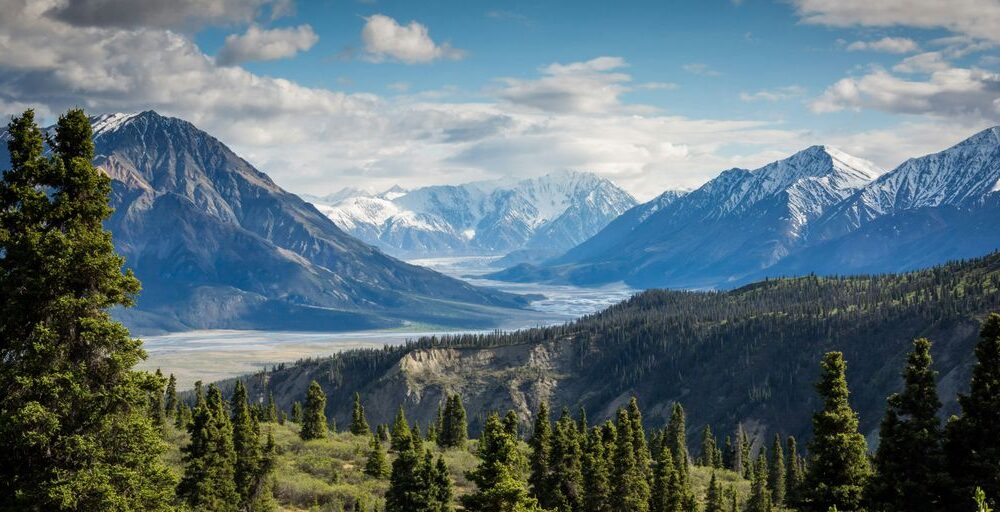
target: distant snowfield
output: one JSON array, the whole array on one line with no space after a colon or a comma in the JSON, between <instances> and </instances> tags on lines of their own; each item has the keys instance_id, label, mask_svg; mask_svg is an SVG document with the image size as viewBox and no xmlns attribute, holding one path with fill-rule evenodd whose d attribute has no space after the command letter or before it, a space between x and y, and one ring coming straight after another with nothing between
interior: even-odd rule
<instances>
[{"instance_id":1,"label":"distant snowfield","mask_svg":"<svg viewBox=\"0 0 1000 512\"><path fill-rule=\"evenodd\" d=\"M166 374L174 373L183 389L191 388L196 380L207 382L253 373L281 362L292 362L304 358L326 356L339 351L358 348L379 348L385 345L397 345L423 336L470 331L445 331L419 326L407 329L336 332L252 331L234 330L204 330L145 337L143 346L149 357L138 366L143 369L153 370L159 368ZM514 315L501 326L509 330L562 323L600 310L628 298L638 291L622 284L614 284L596 288L584 288L566 285L523 284L498 282L476 277L499 269L490 265L497 257L455 257L413 260L409 261L464 280L476 285L493 287L514 293L541 295L545 298L532 302L534 313L520 317Z\"/></svg>"}]
</instances>

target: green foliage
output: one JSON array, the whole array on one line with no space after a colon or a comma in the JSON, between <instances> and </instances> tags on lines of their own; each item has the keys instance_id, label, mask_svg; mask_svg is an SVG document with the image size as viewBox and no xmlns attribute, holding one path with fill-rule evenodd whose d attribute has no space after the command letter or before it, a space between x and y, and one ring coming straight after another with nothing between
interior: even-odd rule
<instances>
[{"instance_id":1,"label":"green foliage","mask_svg":"<svg viewBox=\"0 0 1000 512\"><path fill-rule=\"evenodd\" d=\"M305 407L303 412L302 425L300 433L303 440L320 439L326 437L328 428L325 412L326 404L326 396L318 382L314 381L311 382L308 390Z\"/></svg>"},{"instance_id":2,"label":"green foliage","mask_svg":"<svg viewBox=\"0 0 1000 512\"><path fill-rule=\"evenodd\" d=\"M561 512L578 512L582 506L583 492L582 487L583 483L581 453L576 423L570 416L566 409L556 423L552 438L552 446L549 463L550 471L550 482L548 486L552 493L552 509Z\"/></svg>"},{"instance_id":3,"label":"green foliage","mask_svg":"<svg viewBox=\"0 0 1000 512\"><path fill-rule=\"evenodd\" d=\"M352 419L350 425L350 433L357 435L362 435L366 436L371 434L370 428L367 421L359 393L354 393L354 405L352 413Z\"/></svg>"},{"instance_id":4,"label":"green foliage","mask_svg":"<svg viewBox=\"0 0 1000 512\"><path fill-rule=\"evenodd\" d=\"M152 375L132 370L144 356L140 343L108 315L108 308L132 305L140 284L115 251L109 233L101 224L113 212L107 203L112 181L92 165L94 149L89 121L83 111L75 108L59 118L49 157L44 156L43 136L30 110L12 119L8 127L11 168L0 176L0 382L0 461L0 509L27 510L167 510L172 497L173 477L159 459L165 447L149 415L150 397L163 386Z\"/></svg>"},{"instance_id":5,"label":"green foliage","mask_svg":"<svg viewBox=\"0 0 1000 512\"><path fill-rule=\"evenodd\" d=\"M543 508L549 509L553 508L555 501L553 491L551 487L550 468L549 464L551 456L552 442L552 426L547 405L544 401L539 404L538 412L536 412L532 435L528 442L531 449L528 482L532 494Z\"/></svg>"},{"instance_id":6,"label":"green foliage","mask_svg":"<svg viewBox=\"0 0 1000 512\"><path fill-rule=\"evenodd\" d=\"M517 445L517 440L506 431L498 414L494 413L488 417L478 445L478 454L481 462L475 469L467 473L467 478L476 485L476 491L461 497L461 502L467 512L541 512L536 499L529 496L524 482L520 479L519 469L523 464Z\"/></svg>"},{"instance_id":7,"label":"green foliage","mask_svg":"<svg viewBox=\"0 0 1000 512\"><path fill-rule=\"evenodd\" d=\"M453 448L464 447L468 438L468 429L466 413L465 409L462 403L460 395L456 394L447 397L443 413L441 424L441 429L437 434L437 441L440 446L444 448Z\"/></svg>"},{"instance_id":8,"label":"green foliage","mask_svg":"<svg viewBox=\"0 0 1000 512\"><path fill-rule=\"evenodd\" d=\"M372 436L371 447L365 465L365 473L370 476L377 478L385 478L390 476L390 467L378 436Z\"/></svg>"},{"instance_id":9,"label":"green foliage","mask_svg":"<svg viewBox=\"0 0 1000 512\"><path fill-rule=\"evenodd\" d=\"M613 510L617 512L646 512L649 506L650 492L648 480L637 461L634 441L635 437L631 419L627 411L619 408L615 427L616 439L614 449L612 471L612 502Z\"/></svg>"},{"instance_id":10,"label":"green foliage","mask_svg":"<svg viewBox=\"0 0 1000 512\"><path fill-rule=\"evenodd\" d=\"M195 408L192 424L188 430L190 438L189 444L181 449L184 454L184 475L177 489L177 495L193 509L214 512L236 512L240 498L235 481L236 454L233 441L233 428L219 388L213 384L209 388L208 398L199 398Z\"/></svg>"},{"instance_id":11,"label":"green foliage","mask_svg":"<svg viewBox=\"0 0 1000 512\"><path fill-rule=\"evenodd\" d=\"M165 393L165 405L166 413L169 417L174 418L177 416L179 403L177 393L177 380L172 372L169 377Z\"/></svg>"},{"instance_id":12,"label":"green foliage","mask_svg":"<svg viewBox=\"0 0 1000 512\"><path fill-rule=\"evenodd\" d=\"M608 512L612 510L611 503L608 458L605 453L602 427L593 427L586 436L585 446L582 457L582 470L583 488L582 511L587 512ZM533 451L532 458L536 457Z\"/></svg>"},{"instance_id":13,"label":"green foliage","mask_svg":"<svg viewBox=\"0 0 1000 512\"><path fill-rule=\"evenodd\" d=\"M721 483L717 479L716 474L713 470L709 485L705 497L705 512L725 512L725 494Z\"/></svg>"},{"instance_id":14,"label":"green foliage","mask_svg":"<svg viewBox=\"0 0 1000 512\"><path fill-rule=\"evenodd\" d=\"M936 372L932 371L931 342L924 338L915 340L903 374L905 384L902 392L889 396L887 408L880 430L880 443L874 459L875 474L869 487L869 501L878 504L879 510L890 512L929 512L940 510L945 504L944 493L947 488L947 476L938 411L941 406L935 383Z\"/></svg>"},{"instance_id":15,"label":"green foliage","mask_svg":"<svg viewBox=\"0 0 1000 512\"><path fill-rule=\"evenodd\" d=\"M997 429L1000 424L1000 314L992 313L984 320L980 333L980 340L975 349L976 360L968 394L959 394L958 401L961 407L961 415L948 423L947 430L947 450L950 468L954 483L953 489L957 497L971 495L976 487L981 487L987 496L1000 496L1000 445L997 441Z\"/></svg>"},{"instance_id":16,"label":"green foliage","mask_svg":"<svg viewBox=\"0 0 1000 512\"><path fill-rule=\"evenodd\" d=\"M979 487L977 487L974 494L974 499L977 505L978 512L992 512L992 510L989 506L986 497L985 492Z\"/></svg>"},{"instance_id":17,"label":"green foliage","mask_svg":"<svg viewBox=\"0 0 1000 512\"><path fill-rule=\"evenodd\" d=\"M301 424L303 419L301 403L299 401L295 401L292 406L291 413L291 417L292 421L296 423Z\"/></svg>"},{"instance_id":18,"label":"green foliage","mask_svg":"<svg viewBox=\"0 0 1000 512\"><path fill-rule=\"evenodd\" d=\"M785 503L786 489L786 478L787 472L784 457L783 444L780 434L775 434L770 454L771 458L769 468L768 484L771 491L772 504L777 508L781 508Z\"/></svg>"},{"instance_id":19,"label":"green foliage","mask_svg":"<svg viewBox=\"0 0 1000 512\"><path fill-rule=\"evenodd\" d=\"M747 512L770 512L773 510L772 497L772 493L768 485L768 478L769 474L767 460L765 455L762 452L758 457L755 467L752 485L752 491L747 508Z\"/></svg>"},{"instance_id":20,"label":"green foliage","mask_svg":"<svg viewBox=\"0 0 1000 512\"><path fill-rule=\"evenodd\" d=\"M809 446L809 466L802 492L803 496L801 507L808 511L823 511L833 506L849 511L860 510L862 502L862 494L871 473L865 439L858 431L858 419L848 401L849 392L846 377L846 364L840 352L829 352L821 363L822 374L816 388L824 403L823 409L813 416L813 440Z\"/></svg>"},{"instance_id":21,"label":"green foliage","mask_svg":"<svg viewBox=\"0 0 1000 512\"><path fill-rule=\"evenodd\" d=\"M410 428L402 406L399 406L391 430L391 444L390 446L393 451L401 452L407 449L413 445L413 440Z\"/></svg>"}]
</instances>

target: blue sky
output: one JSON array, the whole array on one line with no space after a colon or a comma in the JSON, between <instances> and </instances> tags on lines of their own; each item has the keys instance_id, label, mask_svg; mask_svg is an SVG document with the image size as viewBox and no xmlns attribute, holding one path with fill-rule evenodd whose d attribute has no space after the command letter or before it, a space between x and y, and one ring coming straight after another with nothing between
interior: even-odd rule
<instances>
[{"instance_id":1,"label":"blue sky","mask_svg":"<svg viewBox=\"0 0 1000 512\"><path fill-rule=\"evenodd\" d=\"M813 144L830 144L889 168L906 158L938 150L1000 120L1000 0L869 0L707 1L539 2L339 0L145 0L43 0L30 5L14 0L0 0L5 16L0 25L0 110L9 114L29 106L50 117L71 104L96 112L151 109L185 118L219 137L289 190L324 194L345 185L380 189L396 183L409 187L508 176L531 176L563 168L590 170L615 180L643 199L670 187L693 187L730 166L755 167Z\"/></svg>"}]
</instances>

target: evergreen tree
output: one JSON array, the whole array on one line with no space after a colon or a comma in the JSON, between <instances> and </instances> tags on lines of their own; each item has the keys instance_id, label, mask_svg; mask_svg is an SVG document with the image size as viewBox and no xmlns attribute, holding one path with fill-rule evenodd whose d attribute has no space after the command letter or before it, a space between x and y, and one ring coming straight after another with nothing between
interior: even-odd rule
<instances>
[{"instance_id":1,"label":"evergreen tree","mask_svg":"<svg viewBox=\"0 0 1000 512\"><path fill-rule=\"evenodd\" d=\"M758 457L755 467L751 490L751 495L748 503L747 512L772 512L772 493L768 485L768 477L769 473L766 456L762 452Z\"/></svg>"},{"instance_id":2,"label":"evergreen tree","mask_svg":"<svg viewBox=\"0 0 1000 512\"><path fill-rule=\"evenodd\" d=\"M611 504L608 464L604 451L604 445L602 429L594 427L587 436L585 448L583 452L582 467L583 490L582 511L587 512L611 512Z\"/></svg>"},{"instance_id":3,"label":"evergreen tree","mask_svg":"<svg viewBox=\"0 0 1000 512\"><path fill-rule=\"evenodd\" d=\"M561 512L575 512L580 510L583 496L582 481L581 451L576 423L569 414L568 410L564 410L562 416L556 423L552 440L552 447L550 457L550 482L549 487L553 494L553 502L552 509Z\"/></svg>"},{"instance_id":4,"label":"evergreen tree","mask_svg":"<svg viewBox=\"0 0 1000 512\"><path fill-rule=\"evenodd\" d=\"M352 415L352 420L350 426L350 432L355 435L361 435L365 436L372 435L366 418L364 408L361 402L360 394L356 392L354 396L354 405Z\"/></svg>"},{"instance_id":5,"label":"evergreen tree","mask_svg":"<svg viewBox=\"0 0 1000 512\"><path fill-rule=\"evenodd\" d=\"M916 339L903 374L905 384L902 393L891 395L887 401L887 409L880 428L880 443L874 459L875 473L870 483L869 498L877 510L888 512L918 512L940 510L944 507L943 496L946 473L940 425L937 414L941 406L935 387L935 372L931 369L930 340Z\"/></svg>"},{"instance_id":6,"label":"evergreen tree","mask_svg":"<svg viewBox=\"0 0 1000 512\"><path fill-rule=\"evenodd\" d=\"M167 415L172 418L176 418L179 404L177 393L177 380L172 372L169 377L166 389L166 399L165 406Z\"/></svg>"},{"instance_id":7,"label":"evergreen tree","mask_svg":"<svg viewBox=\"0 0 1000 512\"><path fill-rule=\"evenodd\" d=\"M796 506L799 502L799 491L803 483L804 477L804 469L800 457L798 453L797 442L794 436L789 436L787 440L788 452L788 460L786 486L786 501L789 505Z\"/></svg>"},{"instance_id":8,"label":"evergreen tree","mask_svg":"<svg viewBox=\"0 0 1000 512\"><path fill-rule=\"evenodd\" d=\"M649 506L650 490L646 476L640 468L636 460L636 451L634 445L634 431L629 414L623 409L619 409L615 428L616 434L616 444L614 448L614 460L612 474L612 502L613 510L617 512L646 512Z\"/></svg>"},{"instance_id":9,"label":"evergreen tree","mask_svg":"<svg viewBox=\"0 0 1000 512\"><path fill-rule=\"evenodd\" d=\"M532 436L528 441L531 449L529 461L529 471L528 483L532 494L543 508L550 509L554 507L554 496L551 488L550 469L549 461L551 456L552 442L552 426L549 417L548 407L545 402L541 402L535 417Z\"/></svg>"},{"instance_id":10,"label":"evergreen tree","mask_svg":"<svg viewBox=\"0 0 1000 512\"><path fill-rule=\"evenodd\" d=\"M771 491L772 502L775 507L779 509L785 505L786 485L786 469L784 457L783 445L780 434L775 434L774 440L772 445L770 462L768 484Z\"/></svg>"},{"instance_id":11,"label":"evergreen tree","mask_svg":"<svg viewBox=\"0 0 1000 512\"><path fill-rule=\"evenodd\" d=\"M651 491L649 508L650 512L680 512L683 507L677 470L668 443L663 443L656 461Z\"/></svg>"},{"instance_id":12,"label":"evergreen tree","mask_svg":"<svg viewBox=\"0 0 1000 512\"><path fill-rule=\"evenodd\" d=\"M268 395L264 410L263 421L271 423L278 421L278 416L276 404L274 400L273 393L269 391Z\"/></svg>"},{"instance_id":13,"label":"evergreen tree","mask_svg":"<svg viewBox=\"0 0 1000 512\"><path fill-rule=\"evenodd\" d=\"M390 447L393 451L400 452L404 450L408 447L414 445L411 431L402 406L399 406L392 426Z\"/></svg>"},{"instance_id":14,"label":"evergreen tree","mask_svg":"<svg viewBox=\"0 0 1000 512\"><path fill-rule=\"evenodd\" d=\"M716 467L716 462L717 450L716 441L710 426L706 424L702 431L701 456L698 461L700 465L710 467Z\"/></svg>"},{"instance_id":15,"label":"evergreen tree","mask_svg":"<svg viewBox=\"0 0 1000 512\"><path fill-rule=\"evenodd\" d=\"M406 435L394 436L393 441L397 451L397 458L393 461L390 477L390 486L386 493L386 512L421 512L429 510L430 506L429 496L430 484L427 480L423 465L422 457L413 444L407 427Z\"/></svg>"},{"instance_id":16,"label":"evergreen tree","mask_svg":"<svg viewBox=\"0 0 1000 512\"><path fill-rule=\"evenodd\" d=\"M148 415L149 395L158 387L151 373L133 371L144 355L139 342L107 313L110 308L133 305L140 284L129 269L123 272L124 259L116 254L110 235L101 224L112 213L108 200L112 181L92 164L94 148L89 120L82 110L74 109L59 118L49 157L44 155L43 138L30 109L7 125L11 169L0 173L0 308L0 480L0 508L19 510L166 510L172 497L173 477L160 458L165 446Z\"/></svg>"},{"instance_id":17,"label":"evergreen tree","mask_svg":"<svg viewBox=\"0 0 1000 512\"><path fill-rule=\"evenodd\" d=\"M167 416L165 402L165 388L166 380L163 376L161 370L157 369L154 374L154 381L151 400L151 415L156 426L161 434L164 433L167 421Z\"/></svg>"},{"instance_id":18,"label":"evergreen tree","mask_svg":"<svg viewBox=\"0 0 1000 512\"><path fill-rule=\"evenodd\" d=\"M691 490L690 479L689 459L686 436L686 415L681 403L675 402L672 409L671 417L666 430L666 443L672 453L673 462L675 467L679 497L683 510L692 510L696 505L696 498Z\"/></svg>"},{"instance_id":19,"label":"evergreen tree","mask_svg":"<svg viewBox=\"0 0 1000 512\"><path fill-rule=\"evenodd\" d=\"M741 466L741 472L743 477L748 480L753 480L754 464L751 454L752 450L752 443L746 431L740 425L739 434L739 458Z\"/></svg>"},{"instance_id":20,"label":"evergreen tree","mask_svg":"<svg viewBox=\"0 0 1000 512\"><path fill-rule=\"evenodd\" d=\"M376 435L382 443L390 442L390 436L387 424L379 424L376 429Z\"/></svg>"},{"instance_id":21,"label":"evergreen tree","mask_svg":"<svg viewBox=\"0 0 1000 512\"><path fill-rule=\"evenodd\" d=\"M372 436L371 447L366 462L365 469L365 473L376 478L384 478L390 476L390 467L378 436Z\"/></svg>"},{"instance_id":22,"label":"evergreen tree","mask_svg":"<svg viewBox=\"0 0 1000 512\"><path fill-rule=\"evenodd\" d=\"M976 363L973 369L969 394L959 394L958 399L962 414L948 423L947 430L947 454L956 496L952 501L965 500L972 495L976 487L980 487L991 500L997 500L1000 495L1000 444L997 439L1000 422L1000 314L992 313L985 319L980 332L980 340L975 347Z\"/></svg>"},{"instance_id":23,"label":"evergreen tree","mask_svg":"<svg viewBox=\"0 0 1000 512\"><path fill-rule=\"evenodd\" d=\"M295 401L292 406L291 413L291 418L294 423L298 424L302 424L302 409L300 401Z\"/></svg>"},{"instance_id":24,"label":"evergreen tree","mask_svg":"<svg viewBox=\"0 0 1000 512\"><path fill-rule=\"evenodd\" d=\"M832 505L843 511L855 511L861 508L862 494L870 474L870 469L865 439L858 431L858 418L848 402L849 393L846 378L846 365L841 352L829 352L821 363L821 377L816 387L823 402L823 409L813 416L813 440L810 444L809 455L810 461L802 491L802 507L808 511L824 512Z\"/></svg>"},{"instance_id":25,"label":"evergreen tree","mask_svg":"<svg viewBox=\"0 0 1000 512\"><path fill-rule=\"evenodd\" d=\"M579 409L578 426L578 431L581 435L585 435L589 432L588 420L585 408L582 405Z\"/></svg>"},{"instance_id":26,"label":"evergreen tree","mask_svg":"<svg viewBox=\"0 0 1000 512\"><path fill-rule=\"evenodd\" d=\"M325 414L326 400L326 396L318 382L313 380L310 384L307 394L305 406L301 425L300 436L303 440L321 439L327 437L327 420Z\"/></svg>"},{"instance_id":27,"label":"evergreen tree","mask_svg":"<svg viewBox=\"0 0 1000 512\"><path fill-rule=\"evenodd\" d=\"M200 399L196 406L192 423L189 429L190 443L182 449L185 467L184 475L177 490L178 496L194 510L216 512L236 512L240 498L235 481L236 455L232 436L233 427L219 389L214 384L209 387L208 399Z\"/></svg>"},{"instance_id":28,"label":"evergreen tree","mask_svg":"<svg viewBox=\"0 0 1000 512\"><path fill-rule=\"evenodd\" d=\"M517 439L520 439L520 421L515 411L509 410L504 418L504 426L508 433Z\"/></svg>"},{"instance_id":29,"label":"evergreen tree","mask_svg":"<svg viewBox=\"0 0 1000 512\"><path fill-rule=\"evenodd\" d=\"M647 443L642 416L636 397L632 397L629 403L628 412L633 439L632 443L634 448L636 464L639 470L647 481L651 481L652 477L651 465L652 459Z\"/></svg>"},{"instance_id":30,"label":"evergreen tree","mask_svg":"<svg viewBox=\"0 0 1000 512\"><path fill-rule=\"evenodd\" d=\"M731 459L733 464L729 468L745 478L748 473L747 466L749 465L748 461L749 453L749 447L746 441L747 437L745 431L743 430L742 423L738 423L733 442Z\"/></svg>"},{"instance_id":31,"label":"evergreen tree","mask_svg":"<svg viewBox=\"0 0 1000 512\"><path fill-rule=\"evenodd\" d=\"M466 443L468 436L468 429L467 425L466 412L462 403L460 395L456 394L446 398L446 404L444 409L441 432L439 432L439 444L445 448L450 448L463 447Z\"/></svg>"},{"instance_id":32,"label":"evergreen tree","mask_svg":"<svg viewBox=\"0 0 1000 512\"><path fill-rule=\"evenodd\" d=\"M735 449L731 438L728 434L725 439L723 454L723 467L731 470L736 471L736 460Z\"/></svg>"},{"instance_id":33,"label":"evergreen tree","mask_svg":"<svg viewBox=\"0 0 1000 512\"><path fill-rule=\"evenodd\" d=\"M498 414L494 413L488 417L481 437L478 444L478 453L481 460L480 464L465 476L476 485L476 490L460 499L467 512L541 512L536 499L529 496L525 483L518 478L519 469L521 463L516 440L505 430Z\"/></svg>"},{"instance_id":34,"label":"evergreen tree","mask_svg":"<svg viewBox=\"0 0 1000 512\"><path fill-rule=\"evenodd\" d=\"M713 471L710 480L705 499L705 507L704 512L725 512L725 498L723 489L721 483L717 479L715 471Z\"/></svg>"},{"instance_id":35,"label":"evergreen tree","mask_svg":"<svg viewBox=\"0 0 1000 512\"><path fill-rule=\"evenodd\" d=\"M241 380L237 380L231 402L231 407L233 414L233 442L235 454L234 480L240 499L239 510L258 510L259 491L263 485L262 480L270 478L266 465L265 455L261 441L261 436L259 425L252 416L248 401L246 388Z\"/></svg>"},{"instance_id":36,"label":"evergreen tree","mask_svg":"<svg viewBox=\"0 0 1000 512\"><path fill-rule=\"evenodd\" d=\"M451 503L454 494L453 487L449 474L447 466L442 456L439 456L435 464L429 449L425 453L425 459L423 470L426 479L428 483L427 491L428 495L428 512L446 512L452 510Z\"/></svg>"},{"instance_id":37,"label":"evergreen tree","mask_svg":"<svg viewBox=\"0 0 1000 512\"><path fill-rule=\"evenodd\" d=\"M175 428L187 430L192 421L192 410L187 404L180 402L178 406L177 413L175 420Z\"/></svg>"}]
</instances>

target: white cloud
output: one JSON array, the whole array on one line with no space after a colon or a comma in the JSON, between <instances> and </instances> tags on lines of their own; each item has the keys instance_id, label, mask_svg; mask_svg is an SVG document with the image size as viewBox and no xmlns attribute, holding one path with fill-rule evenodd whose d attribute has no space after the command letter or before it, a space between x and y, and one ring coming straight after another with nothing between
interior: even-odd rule
<instances>
[{"instance_id":1,"label":"white cloud","mask_svg":"<svg viewBox=\"0 0 1000 512\"><path fill-rule=\"evenodd\" d=\"M847 108L855 109L868 108L892 113L919 114L953 118L982 119L1000 119L994 100L1000 96L1000 74L978 69L929 66L922 69L931 71L927 80L907 80L878 68L860 77L843 78L831 86L817 99L812 103L811 108L818 113L838 111ZM904 70L917 69L910 63Z\"/></svg>"},{"instance_id":2,"label":"white cloud","mask_svg":"<svg viewBox=\"0 0 1000 512\"><path fill-rule=\"evenodd\" d=\"M46 6L45 14L67 23L81 26L137 28L189 28L222 23L244 23L252 21L267 6L273 19L288 14L294 10L293 0L64 0L60 1L34 0L28 3Z\"/></svg>"},{"instance_id":3,"label":"white cloud","mask_svg":"<svg viewBox=\"0 0 1000 512\"><path fill-rule=\"evenodd\" d=\"M703 63L689 63L683 65L682 69L687 72L693 74L707 76L719 76L722 74Z\"/></svg>"},{"instance_id":4,"label":"white cloud","mask_svg":"<svg viewBox=\"0 0 1000 512\"><path fill-rule=\"evenodd\" d=\"M587 61L567 64L553 63L541 69L543 76L537 79L529 80L509 78L501 79L503 86L496 91L496 95L514 105L550 112L607 113L621 108L620 95L629 90L626 84L632 79L629 75L614 71L627 66L623 58L604 56Z\"/></svg>"},{"instance_id":5,"label":"white cloud","mask_svg":"<svg viewBox=\"0 0 1000 512\"><path fill-rule=\"evenodd\" d=\"M318 37L308 24L295 27L271 29L263 29L256 25L251 25L243 35L233 34L226 37L224 45L217 57L217 62L223 65L231 65L249 61L274 60L293 56L299 52L308 50L318 41Z\"/></svg>"},{"instance_id":6,"label":"white cloud","mask_svg":"<svg viewBox=\"0 0 1000 512\"><path fill-rule=\"evenodd\" d=\"M426 63L441 59L458 60L464 58L466 52L452 47L447 43L438 45L431 38L427 27L415 21L403 26L392 18L381 14L376 14L367 18L361 34L367 59L374 62L381 62L391 58L409 64Z\"/></svg>"},{"instance_id":7,"label":"white cloud","mask_svg":"<svg viewBox=\"0 0 1000 512\"><path fill-rule=\"evenodd\" d=\"M943 28L956 33L987 40L1000 41L1000 0L841 0L791 0L804 22L840 27L859 26L875 26L879 27L906 26L925 28Z\"/></svg>"},{"instance_id":8,"label":"white cloud","mask_svg":"<svg viewBox=\"0 0 1000 512\"><path fill-rule=\"evenodd\" d=\"M400 92L400 93L409 91L411 84L407 82L394 82L385 86L390 90L396 92Z\"/></svg>"},{"instance_id":9,"label":"white cloud","mask_svg":"<svg viewBox=\"0 0 1000 512\"><path fill-rule=\"evenodd\" d=\"M898 37L885 37L875 41L857 41L850 43L847 47L847 51L873 51L899 54L912 52L919 49L919 45L913 39Z\"/></svg>"},{"instance_id":10,"label":"white cloud","mask_svg":"<svg viewBox=\"0 0 1000 512\"><path fill-rule=\"evenodd\" d=\"M745 102L764 101L772 102L790 99L802 96L806 92L803 87L796 85L791 85L772 89L768 89L757 91L752 93L744 92L740 93L740 99Z\"/></svg>"},{"instance_id":11,"label":"white cloud","mask_svg":"<svg viewBox=\"0 0 1000 512\"><path fill-rule=\"evenodd\" d=\"M904 60L892 67L894 71L906 73L929 73L937 71L943 71L952 68L950 64L940 52L924 52L904 59Z\"/></svg>"}]
</instances>

